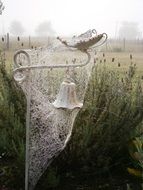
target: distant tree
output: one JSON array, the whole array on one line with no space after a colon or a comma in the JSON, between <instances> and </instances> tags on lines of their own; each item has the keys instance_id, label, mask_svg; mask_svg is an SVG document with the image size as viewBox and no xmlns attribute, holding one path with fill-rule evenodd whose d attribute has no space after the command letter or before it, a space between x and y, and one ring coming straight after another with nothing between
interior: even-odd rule
<instances>
[{"instance_id":1,"label":"distant tree","mask_svg":"<svg viewBox=\"0 0 143 190\"><path fill-rule=\"evenodd\" d=\"M44 37L49 36L54 36L55 34L55 32L52 26L51 22L47 21L43 21L45 22L41 22L37 27L35 31L35 32L37 35L38 36L46 36Z\"/></svg>"},{"instance_id":2,"label":"distant tree","mask_svg":"<svg viewBox=\"0 0 143 190\"><path fill-rule=\"evenodd\" d=\"M0 1L0 15L2 15L2 12L5 8L3 4L3 2L1 2L1 0Z\"/></svg>"},{"instance_id":3,"label":"distant tree","mask_svg":"<svg viewBox=\"0 0 143 190\"><path fill-rule=\"evenodd\" d=\"M128 40L135 39L141 37L141 32L139 30L138 23L134 22L122 22L122 24L119 30L119 36L120 38L124 38Z\"/></svg>"},{"instance_id":4,"label":"distant tree","mask_svg":"<svg viewBox=\"0 0 143 190\"><path fill-rule=\"evenodd\" d=\"M18 35L19 36L23 35L23 34L25 30L21 23L22 22L17 21L13 21L10 26L10 33L16 36Z\"/></svg>"}]
</instances>

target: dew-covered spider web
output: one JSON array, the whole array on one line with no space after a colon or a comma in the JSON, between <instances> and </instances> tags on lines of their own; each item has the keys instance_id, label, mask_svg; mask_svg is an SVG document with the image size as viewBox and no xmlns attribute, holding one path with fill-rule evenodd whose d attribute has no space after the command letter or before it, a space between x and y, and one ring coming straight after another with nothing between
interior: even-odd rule
<instances>
[{"instance_id":1,"label":"dew-covered spider web","mask_svg":"<svg viewBox=\"0 0 143 190\"><path fill-rule=\"evenodd\" d=\"M41 176L54 159L65 147L70 138L72 132L74 121L83 103L86 90L92 68L94 64L93 59L96 53L91 50L88 54L83 51L75 49L70 50L65 46L61 44L57 41L51 46L39 48L35 50L24 50L16 52L14 59L15 64L14 77L17 82L20 86L25 94L27 99L26 140L26 163L25 186L25 190L33 190ZM90 61L91 62L82 67L78 66ZM85 39L88 37L83 35L79 37ZM73 67L68 67L68 65L73 65ZM61 67L60 65L66 65Z\"/></svg>"}]
</instances>

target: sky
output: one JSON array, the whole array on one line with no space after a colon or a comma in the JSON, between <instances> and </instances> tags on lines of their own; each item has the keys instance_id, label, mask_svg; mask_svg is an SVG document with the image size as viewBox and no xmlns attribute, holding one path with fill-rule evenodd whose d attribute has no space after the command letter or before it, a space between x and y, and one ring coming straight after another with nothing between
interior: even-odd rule
<instances>
[{"instance_id":1,"label":"sky","mask_svg":"<svg viewBox=\"0 0 143 190\"><path fill-rule=\"evenodd\" d=\"M2 0L5 6L5 10L4 10L2 15L0 15L0 33L2 34L8 32L10 27L11 22L15 20L20 21L25 29L25 35L35 35L35 30L38 25L42 22L47 21L51 22L53 28L56 32L56 35L67 35L65 36L83 33L89 29L96 29L100 33L106 32L110 37L116 37L117 34L122 22L124 21L131 22L137 22L140 30L143 34L143 0L39 0Z\"/></svg>"}]
</instances>

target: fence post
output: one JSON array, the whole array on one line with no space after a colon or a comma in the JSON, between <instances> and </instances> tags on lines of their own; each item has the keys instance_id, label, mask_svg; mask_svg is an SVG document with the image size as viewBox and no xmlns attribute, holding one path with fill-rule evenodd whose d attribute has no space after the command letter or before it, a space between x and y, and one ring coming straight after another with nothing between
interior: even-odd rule
<instances>
[{"instance_id":1,"label":"fence post","mask_svg":"<svg viewBox=\"0 0 143 190\"><path fill-rule=\"evenodd\" d=\"M29 48L31 48L31 37L29 35Z\"/></svg>"},{"instance_id":2,"label":"fence post","mask_svg":"<svg viewBox=\"0 0 143 190\"><path fill-rule=\"evenodd\" d=\"M6 49L9 50L9 33L7 33L6 40L7 38L6 43Z\"/></svg>"},{"instance_id":3,"label":"fence post","mask_svg":"<svg viewBox=\"0 0 143 190\"><path fill-rule=\"evenodd\" d=\"M106 44L106 53L107 51L107 40L105 46Z\"/></svg>"},{"instance_id":4,"label":"fence post","mask_svg":"<svg viewBox=\"0 0 143 190\"><path fill-rule=\"evenodd\" d=\"M126 46L126 41L124 37L123 42L123 49L125 52Z\"/></svg>"}]
</instances>

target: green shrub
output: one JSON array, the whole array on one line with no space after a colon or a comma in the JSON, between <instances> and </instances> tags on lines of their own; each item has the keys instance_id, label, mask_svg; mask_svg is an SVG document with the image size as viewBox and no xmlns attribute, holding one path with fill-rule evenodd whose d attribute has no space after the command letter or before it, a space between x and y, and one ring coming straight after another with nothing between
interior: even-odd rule
<instances>
[{"instance_id":1,"label":"green shrub","mask_svg":"<svg viewBox=\"0 0 143 190\"><path fill-rule=\"evenodd\" d=\"M139 79L136 79L135 75L130 75L127 73L123 78L119 73L109 70L105 65L101 65L94 68L92 74L85 98L84 105L77 117L74 127L73 132L71 139L69 143L60 157L57 162L60 166L60 170L64 170L66 168L64 166L66 162L66 167L71 170L75 170L79 172L87 171L95 173L98 168L102 170L106 170L110 169L113 165L120 164L124 164L129 161L128 152L128 142L133 138L139 135L142 127L143 113L143 95Z\"/></svg>"},{"instance_id":2,"label":"green shrub","mask_svg":"<svg viewBox=\"0 0 143 190\"><path fill-rule=\"evenodd\" d=\"M1 51L0 53L0 153L2 164L0 164L0 170L5 171L3 176L1 177L0 182L1 185L7 184L10 186L16 186L21 185L22 180L24 183L24 169L25 165L24 161L25 157L25 123L26 103L25 98L20 88L17 86L12 77L6 70L6 63L4 55ZM19 178L20 182L21 180L20 184L16 182Z\"/></svg>"}]
</instances>

